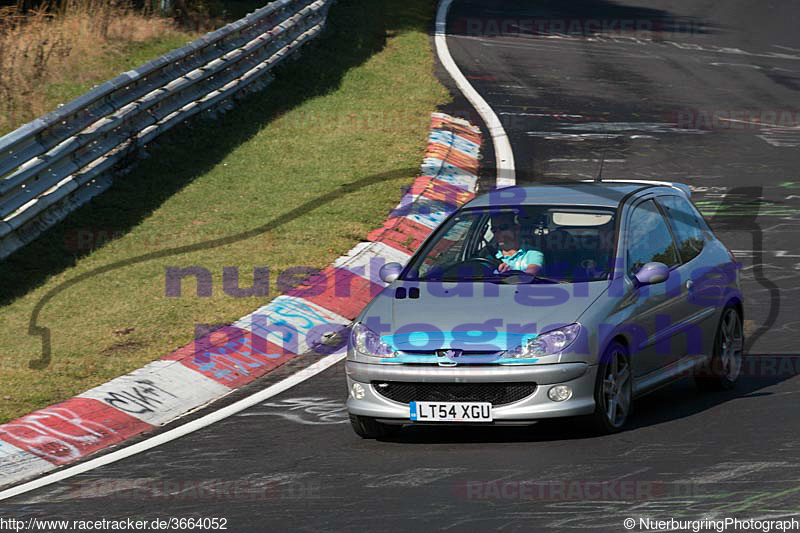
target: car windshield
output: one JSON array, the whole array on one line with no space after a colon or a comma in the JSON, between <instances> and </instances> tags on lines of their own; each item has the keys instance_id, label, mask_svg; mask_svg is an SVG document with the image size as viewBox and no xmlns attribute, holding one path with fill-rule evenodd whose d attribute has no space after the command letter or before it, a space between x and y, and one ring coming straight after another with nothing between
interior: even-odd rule
<instances>
[{"instance_id":1,"label":"car windshield","mask_svg":"<svg viewBox=\"0 0 800 533\"><path fill-rule=\"evenodd\" d=\"M405 280L478 281L502 283L567 283L607 279L612 265L617 210L601 207L534 205L467 209L457 213L446 221L412 259L402 276Z\"/></svg>"}]
</instances>

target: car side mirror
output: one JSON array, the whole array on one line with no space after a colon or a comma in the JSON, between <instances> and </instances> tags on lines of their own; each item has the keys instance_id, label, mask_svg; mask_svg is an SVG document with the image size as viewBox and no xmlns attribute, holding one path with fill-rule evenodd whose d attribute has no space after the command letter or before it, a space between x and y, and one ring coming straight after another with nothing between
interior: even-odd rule
<instances>
[{"instance_id":1,"label":"car side mirror","mask_svg":"<svg viewBox=\"0 0 800 533\"><path fill-rule=\"evenodd\" d=\"M379 276L381 280L387 283L390 283L394 281L398 278L404 267L400 263L394 262L390 262L382 266L379 271Z\"/></svg>"},{"instance_id":2,"label":"car side mirror","mask_svg":"<svg viewBox=\"0 0 800 533\"><path fill-rule=\"evenodd\" d=\"M666 281L670 274L669 267L660 262L649 262L644 265L633 275L637 286L658 284Z\"/></svg>"}]
</instances>

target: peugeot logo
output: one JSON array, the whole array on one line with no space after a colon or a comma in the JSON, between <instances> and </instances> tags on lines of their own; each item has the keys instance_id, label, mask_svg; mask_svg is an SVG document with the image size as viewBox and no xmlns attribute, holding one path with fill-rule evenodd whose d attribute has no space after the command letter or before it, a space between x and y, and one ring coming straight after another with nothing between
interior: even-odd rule
<instances>
[{"instance_id":1,"label":"peugeot logo","mask_svg":"<svg viewBox=\"0 0 800 533\"><path fill-rule=\"evenodd\" d=\"M450 359L460 357L462 354L462 350L454 349L450 349L446 350L437 350L437 357L444 357Z\"/></svg>"}]
</instances>

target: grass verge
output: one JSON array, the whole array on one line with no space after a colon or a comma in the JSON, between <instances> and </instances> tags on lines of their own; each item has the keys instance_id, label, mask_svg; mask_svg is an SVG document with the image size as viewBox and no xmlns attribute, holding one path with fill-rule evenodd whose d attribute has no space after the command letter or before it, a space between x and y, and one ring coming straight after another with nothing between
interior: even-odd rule
<instances>
[{"instance_id":1,"label":"grass verge","mask_svg":"<svg viewBox=\"0 0 800 533\"><path fill-rule=\"evenodd\" d=\"M126 3L109 0L63 0L54 3L49 12L43 9L25 13L20 6L0 8L0 136L78 96L104 81L197 38L199 32L178 29L171 19L150 15L131 9Z\"/></svg>"},{"instance_id":2,"label":"grass verge","mask_svg":"<svg viewBox=\"0 0 800 533\"><path fill-rule=\"evenodd\" d=\"M271 87L240 102L235 109L212 122L197 122L166 135L134 172L118 180L110 190L72 214L69 219L0 265L0 324L0 422L69 397L136 368L191 341L195 325L230 322L260 306L278 294L274 283L279 272L293 266L325 267L379 225L399 199L402 185L411 182L425 147L430 113L449 99L446 89L435 79L428 33L436 5L426 0L411 0L401 3L390 0L339 0L332 9L326 34L304 51L301 59L282 68ZM153 260L95 276L57 295L43 310L38 323L52 328L52 364L44 372L28 369L28 360L39 358L39 338L27 335L29 317L37 301L58 284L101 266L154 251L231 235L263 224L331 192L341 194L276 229L232 245ZM214 276L213 297L196 297L192 283L185 283L183 297L165 297L165 271L168 266L207 268ZM255 266L270 267L271 298L231 298L222 292L222 267L238 267L241 287L250 287ZM353 188L354 182L383 173L387 176Z\"/></svg>"}]
</instances>

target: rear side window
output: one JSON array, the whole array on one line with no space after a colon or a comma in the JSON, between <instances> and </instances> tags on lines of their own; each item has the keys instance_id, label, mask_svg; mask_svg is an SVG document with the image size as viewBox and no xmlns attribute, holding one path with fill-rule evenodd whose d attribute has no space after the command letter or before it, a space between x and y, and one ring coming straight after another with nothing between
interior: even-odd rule
<instances>
[{"instance_id":1,"label":"rear side window","mask_svg":"<svg viewBox=\"0 0 800 533\"><path fill-rule=\"evenodd\" d=\"M677 196L664 196L657 199L665 210L668 220L677 241L678 251L683 262L687 262L698 256L703 249L704 241L702 226L699 222L694 211L688 201Z\"/></svg>"},{"instance_id":2,"label":"rear side window","mask_svg":"<svg viewBox=\"0 0 800 533\"><path fill-rule=\"evenodd\" d=\"M660 262L670 267L676 266L679 262L677 252L667 224L653 200L647 200L635 206L629 221L626 238L627 246L626 260L629 273L634 274L645 264L649 262Z\"/></svg>"}]
</instances>

